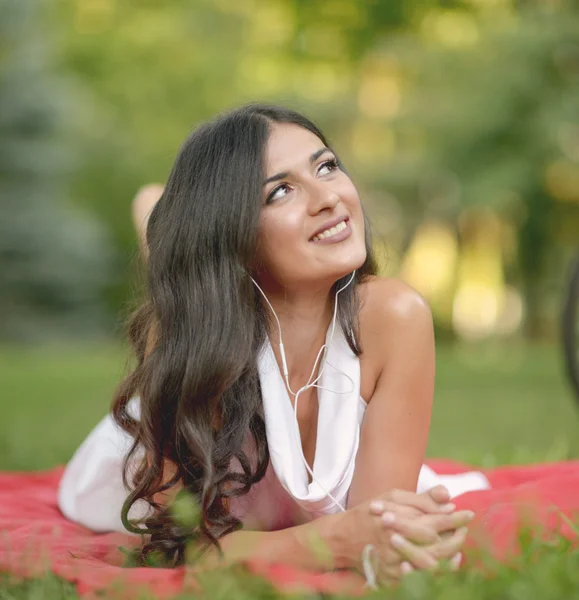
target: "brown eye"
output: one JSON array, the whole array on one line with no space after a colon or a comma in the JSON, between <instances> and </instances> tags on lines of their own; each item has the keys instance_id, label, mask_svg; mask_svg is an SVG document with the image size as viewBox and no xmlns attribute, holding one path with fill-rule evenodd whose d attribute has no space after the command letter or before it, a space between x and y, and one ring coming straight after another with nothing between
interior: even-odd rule
<instances>
[{"instance_id":1,"label":"brown eye","mask_svg":"<svg viewBox=\"0 0 579 600\"><path fill-rule=\"evenodd\" d=\"M335 170L339 167L337 160L335 158L323 162L320 166L318 173L324 168L328 169L329 171L327 172L331 172Z\"/></svg>"},{"instance_id":2,"label":"brown eye","mask_svg":"<svg viewBox=\"0 0 579 600\"><path fill-rule=\"evenodd\" d=\"M278 199L277 194L277 192L283 189L287 189L290 187L286 184L280 184L272 190L266 199L266 204L268 204L272 202L273 201ZM278 196L281 197L283 196Z\"/></svg>"}]
</instances>

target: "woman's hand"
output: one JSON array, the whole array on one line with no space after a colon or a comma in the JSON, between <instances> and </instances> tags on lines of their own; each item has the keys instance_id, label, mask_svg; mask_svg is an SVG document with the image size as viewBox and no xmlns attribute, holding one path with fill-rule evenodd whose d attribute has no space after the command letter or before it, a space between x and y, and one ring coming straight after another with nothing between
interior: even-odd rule
<instances>
[{"instance_id":1,"label":"woman's hand","mask_svg":"<svg viewBox=\"0 0 579 600\"><path fill-rule=\"evenodd\" d=\"M423 493L419 494L402 490L392 490L383 496L381 496L369 502L369 509L371 514L380 515L386 511L388 503L396 505L398 511L407 516L419 516L425 514L447 514L451 513L456 509L455 505L449 502L450 498L450 494L444 486L439 485Z\"/></svg>"},{"instance_id":2,"label":"woman's hand","mask_svg":"<svg viewBox=\"0 0 579 600\"><path fill-rule=\"evenodd\" d=\"M390 572L393 568L399 576L415 569L435 570L439 565L440 560L449 560L452 569L458 569L461 559L460 550L465 542L468 531L467 526L474 516L471 511L461 511L446 515L427 515L408 517L397 515L393 512L386 512L380 517L374 517L382 522L385 536L389 539L390 544L398 551L399 556L395 559L389 555L386 559Z\"/></svg>"},{"instance_id":3,"label":"woman's hand","mask_svg":"<svg viewBox=\"0 0 579 600\"><path fill-rule=\"evenodd\" d=\"M448 490L442 486L437 486L422 494L396 490L370 502L368 507L370 513L378 517L387 528L391 530L391 545L398 549L400 556L398 576L410 572L415 568L422 569L436 568L439 560L448 559L452 569L458 569L461 558L460 549L464 543L468 531L466 526L475 515L470 511L454 512L456 506L448 502L451 498ZM394 564L390 559L389 568L391 575Z\"/></svg>"},{"instance_id":4,"label":"woman's hand","mask_svg":"<svg viewBox=\"0 0 579 600\"><path fill-rule=\"evenodd\" d=\"M401 490L393 490L372 501L359 505L344 513L340 544L346 552L341 561L360 569L364 568L364 547L372 545L376 568L378 581L382 583L392 583L399 580L404 574L413 568L435 570L441 559L451 559L456 556L463 544L467 533L466 526L475 515L470 511L454 511L454 506L444 501L449 499L442 489L423 494L418 494Z\"/></svg>"}]
</instances>

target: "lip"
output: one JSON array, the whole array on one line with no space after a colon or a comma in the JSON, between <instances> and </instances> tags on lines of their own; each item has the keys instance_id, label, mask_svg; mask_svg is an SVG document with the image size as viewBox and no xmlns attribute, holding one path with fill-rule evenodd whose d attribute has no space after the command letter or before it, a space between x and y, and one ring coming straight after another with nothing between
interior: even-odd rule
<instances>
[{"instance_id":1,"label":"lip","mask_svg":"<svg viewBox=\"0 0 579 600\"><path fill-rule=\"evenodd\" d=\"M326 222L319 228L310 236L309 240L312 241L312 238L326 230L330 228L335 226L344 220L349 221L348 215L342 215Z\"/></svg>"},{"instance_id":2,"label":"lip","mask_svg":"<svg viewBox=\"0 0 579 600\"><path fill-rule=\"evenodd\" d=\"M346 219L346 227L342 230L334 234L334 235L317 240L311 240L311 243L323 245L331 244L343 241L352 235L352 229L350 223L350 219ZM345 219L342 218L339 222Z\"/></svg>"}]
</instances>

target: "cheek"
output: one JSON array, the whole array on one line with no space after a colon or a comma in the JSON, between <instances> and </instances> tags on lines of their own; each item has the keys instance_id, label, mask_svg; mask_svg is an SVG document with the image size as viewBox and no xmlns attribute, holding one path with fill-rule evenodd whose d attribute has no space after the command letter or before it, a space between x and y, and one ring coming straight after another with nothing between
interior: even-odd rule
<instances>
[{"instance_id":1,"label":"cheek","mask_svg":"<svg viewBox=\"0 0 579 600\"><path fill-rule=\"evenodd\" d=\"M366 254L366 230L361 203L356 193L351 199L351 203L347 207L353 222L353 244L352 248L355 253Z\"/></svg>"},{"instance_id":2,"label":"cheek","mask_svg":"<svg viewBox=\"0 0 579 600\"><path fill-rule=\"evenodd\" d=\"M364 230L364 223L361 202L358 191L352 182L348 179L344 183L340 192L339 192L343 203L354 220L356 229L363 234Z\"/></svg>"},{"instance_id":3,"label":"cheek","mask_svg":"<svg viewBox=\"0 0 579 600\"><path fill-rule=\"evenodd\" d=\"M341 186L341 190L338 192L340 195L344 203L346 203L349 209L353 212L357 211L361 212L361 203L358 191L354 184L347 176Z\"/></svg>"},{"instance_id":4,"label":"cheek","mask_svg":"<svg viewBox=\"0 0 579 600\"><path fill-rule=\"evenodd\" d=\"M295 263L297 256L303 248L303 232L301 223L297 216L294 219L290 214L285 214L283 219L274 217L263 219L260 225L259 236L260 241L258 255L265 266L277 271L289 263Z\"/></svg>"}]
</instances>

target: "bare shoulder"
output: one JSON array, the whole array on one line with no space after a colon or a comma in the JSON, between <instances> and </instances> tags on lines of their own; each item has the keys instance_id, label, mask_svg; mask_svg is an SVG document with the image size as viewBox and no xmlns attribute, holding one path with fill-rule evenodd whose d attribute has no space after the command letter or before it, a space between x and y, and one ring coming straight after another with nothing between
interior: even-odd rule
<instances>
[{"instance_id":1,"label":"bare shoulder","mask_svg":"<svg viewBox=\"0 0 579 600\"><path fill-rule=\"evenodd\" d=\"M404 281L395 278L373 277L359 287L361 305L359 317L361 350L361 395L369 402L373 397L379 381L384 373L403 372L411 364L425 356L429 360L434 354L434 332L431 312L428 303L420 293ZM388 380L394 382L396 378L389 376Z\"/></svg>"},{"instance_id":2,"label":"bare shoulder","mask_svg":"<svg viewBox=\"0 0 579 600\"><path fill-rule=\"evenodd\" d=\"M361 285L360 295L361 301L360 324L365 323L376 330L386 327L389 331L402 327L406 329L414 323L431 323L432 317L429 305L425 298L411 286L400 279L385 277L374 277L367 282Z\"/></svg>"},{"instance_id":3,"label":"bare shoulder","mask_svg":"<svg viewBox=\"0 0 579 600\"><path fill-rule=\"evenodd\" d=\"M359 286L360 303L359 324L362 353L360 357L361 373L361 396L369 401L373 397L381 375L388 370L404 370L399 361L410 364L409 356L417 357L417 351L429 353L434 353L434 336L431 311L427 302L416 290L400 279L380 277L373 277Z\"/></svg>"}]
</instances>

